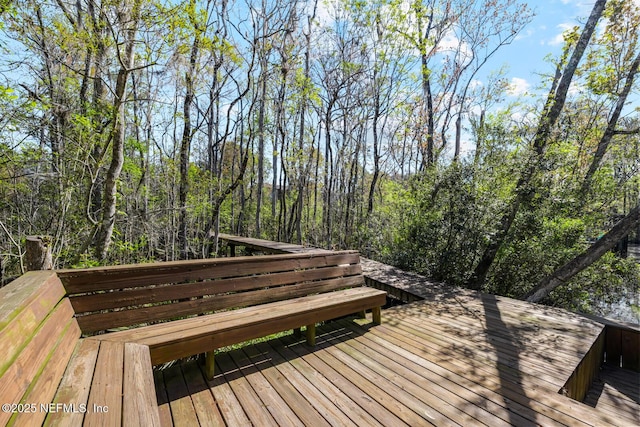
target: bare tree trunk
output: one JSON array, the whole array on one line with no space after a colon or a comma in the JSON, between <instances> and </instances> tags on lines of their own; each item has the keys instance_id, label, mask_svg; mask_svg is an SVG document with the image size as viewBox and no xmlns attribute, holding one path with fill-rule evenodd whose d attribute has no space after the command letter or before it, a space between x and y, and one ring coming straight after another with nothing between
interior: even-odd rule
<instances>
[{"instance_id":1,"label":"bare tree trunk","mask_svg":"<svg viewBox=\"0 0 640 427\"><path fill-rule=\"evenodd\" d=\"M98 240L96 246L96 255L98 259L103 260L107 257L115 224L117 184L124 161L125 125L125 103L126 87L129 74L134 67L135 51L135 36L137 29L140 11L140 0L135 0L130 10L123 6L120 7L118 15L121 23L127 25L126 31L125 54L121 59L121 66L117 77L114 103L113 124L109 139L112 145L112 159L106 176L103 203L103 214L98 235Z\"/></svg>"},{"instance_id":2,"label":"bare tree trunk","mask_svg":"<svg viewBox=\"0 0 640 427\"><path fill-rule=\"evenodd\" d=\"M582 253L556 270L550 275L541 280L534 288L521 298L529 302L537 302L543 299L553 290L559 286L563 285L569 279L589 266L617 244L625 236L640 224L640 204L632 210L609 231L594 244Z\"/></svg>"},{"instance_id":3,"label":"bare tree trunk","mask_svg":"<svg viewBox=\"0 0 640 427\"><path fill-rule=\"evenodd\" d=\"M189 190L189 176L188 178L190 149L193 136L191 122L191 105L194 99L194 81L196 65L199 52L200 40L200 30L194 16L191 21L194 28L194 38L190 54L189 67L185 75L185 95L183 107L183 130L180 148L180 170L179 193L179 209L178 242L181 259L187 259L189 254L188 245L187 219L187 198Z\"/></svg>"},{"instance_id":4,"label":"bare tree trunk","mask_svg":"<svg viewBox=\"0 0 640 427\"><path fill-rule=\"evenodd\" d=\"M261 238L261 220L262 198L264 182L264 152L265 130L265 114L267 82L266 70L267 64L267 57L261 63L261 97L259 103L258 126L258 158L257 185L255 227L255 235L257 238Z\"/></svg>"},{"instance_id":5,"label":"bare tree trunk","mask_svg":"<svg viewBox=\"0 0 640 427\"><path fill-rule=\"evenodd\" d=\"M304 150L304 142L306 134L305 119L307 104L308 100L306 94L306 88L301 100L299 132L299 145L300 155L298 159L299 163L299 175L297 201L296 230L296 241L300 246L302 243L302 218L304 203L304 194L307 181L307 177L311 163L311 157L305 161ZM304 33L305 41L305 53L304 72L305 82L310 80L311 32L316 13L317 7L317 0L315 0L312 14L308 16L308 31Z\"/></svg>"}]
</instances>

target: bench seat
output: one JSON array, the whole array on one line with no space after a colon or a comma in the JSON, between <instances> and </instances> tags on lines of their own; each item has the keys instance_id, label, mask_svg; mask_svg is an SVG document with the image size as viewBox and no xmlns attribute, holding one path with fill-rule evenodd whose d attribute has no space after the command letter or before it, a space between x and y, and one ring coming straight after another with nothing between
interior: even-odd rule
<instances>
[{"instance_id":1,"label":"bench seat","mask_svg":"<svg viewBox=\"0 0 640 427\"><path fill-rule=\"evenodd\" d=\"M93 338L81 339L68 365L52 404L55 411L48 414L45 426L110 426L160 426L160 421L156 398L152 367L147 346L133 343L102 341Z\"/></svg>"},{"instance_id":2,"label":"bench seat","mask_svg":"<svg viewBox=\"0 0 640 427\"><path fill-rule=\"evenodd\" d=\"M386 292L366 287L359 287L323 294L312 295L294 299L265 304L164 323L96 336L95 338L105 341L137 343L148 346L150 350L151 361L154 365L205 352L211 352L218 348L279 332L307 326L307 341L311 344L315 344L315 323L324 321L372 309L374 323L380 324L380 307L386 303ZM207 372L209 378L213 376L212 352L210 353Z\"/></svg>"}]
</instances>

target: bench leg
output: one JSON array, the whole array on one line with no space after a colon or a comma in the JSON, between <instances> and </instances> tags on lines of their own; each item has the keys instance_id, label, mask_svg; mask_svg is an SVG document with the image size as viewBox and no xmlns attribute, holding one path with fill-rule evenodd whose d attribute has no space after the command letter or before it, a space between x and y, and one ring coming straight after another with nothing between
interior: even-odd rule
<instances>
[{"instance_id":1,"label":"bench leg","mask_svg":"<svg viewBox=\"0 0 640 427\"><path fill-rule=\"evenodd\" d=\"M316 329L315 322L314 324L308 325L307 324L306 331L306 338L307 344L311 346L315 346L316 340Z\"/></svg>"},{"instance_id":2,"label":"bench leg","mask_svg":"<svg viewBox=\"0 0 640 427\"><path fill-rule=\"evenodd\" d=\"M298 338L302 336L302 332L301 328L295 328L294 330L293 328L293 333L294 337Z\"/></svg>"},{"instance_id":3,"label":"bench leg","mask_svg":"<svg viewBox=\"0 0 640 427\"><path fill-rule=\"evenodd\" d=\"M372 309L372 315L373 323L378 325L381 324L381 307L375 307L373 308Z\"/></svg>"},{"instance_id":4,"label":"bench leg","mask_svg":"<svg viewBox=\"0 0 640 427\"><path fill-rule=\"evenodd\" d=\"M213 350L211 351L206 353L205 366L205 374L208 380L213 380L214 376L215 366L215 361L214 357L215 351Z\"/></svg>"},{"instance_id":5,"label":"bench leg","mask_svg":"<svg viewBox=\"0 0 640 427\"><path fill-rule=\"evenodd\" d=\"M358 315L361 319L366 319L366 310L363 310L359 312Z\"/></svg>"}]
</instances>

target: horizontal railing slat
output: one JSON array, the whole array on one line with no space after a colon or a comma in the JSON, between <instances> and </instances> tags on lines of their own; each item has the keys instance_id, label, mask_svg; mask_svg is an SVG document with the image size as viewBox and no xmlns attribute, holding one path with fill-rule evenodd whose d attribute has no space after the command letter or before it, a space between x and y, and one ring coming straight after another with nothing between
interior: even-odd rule
<instances>
[{"instance_id":1,"label":"horizontal railing slat","mask_svg":"<svg viewBox=\"0 0 640 427\"><path fill-rule=\"evenodd\" d=\"M103 330L167 320L240 306L244 307L297 297L318 292L327 292L332 290L355 286L361 286L363 282L362 276L352 276L350 277L340 278L275 288L271 288L198 299L138 308L85 315L77 318L79 324L84 333L88 333Z\"/></svg>"},{"instance_id":2,"label":"horizontal railing slat","mask_svg":"<svg viewBox=\"0 0 640 427\"><path fill-rule=\"evenodd\" d=\"M275 255L267 257L250 257L224 258L203 260L106 267L72 270L62 270L56 271L69 295L104 290L120 289L124 287L133 287L172 283L245 276L267 272L275 272L326 266L359 263L359 256L357 252L347 251L330 254L317 254Z\"/></svg>"},{"instance_id":3,"label":"horizontal railing slat","mask_svg":"<svg viewBox=\"0 0 640 427\"><path fill-rule=\"evenodd\" d=\"M156 286L123 290L116 290L112 292L73 296L70 299L77 314L108 309L122 308L142 304L157 303L173 300L232 292L245 291L267 287L288 285L302 282L356 275L362 272L359 265L345 265L297 271L291 271L264 275L260 275L204 281L193 283L164 286Z\"/></svg>"}]
</instances>

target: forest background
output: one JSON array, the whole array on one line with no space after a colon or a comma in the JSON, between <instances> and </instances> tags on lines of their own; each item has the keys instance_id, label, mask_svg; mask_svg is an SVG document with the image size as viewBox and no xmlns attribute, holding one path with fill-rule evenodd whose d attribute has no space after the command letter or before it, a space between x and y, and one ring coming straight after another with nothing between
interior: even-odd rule
<instances>
[{"instance_id":1,"label":"forest background","mask_svg":"<svg viewBox=\"0 0 640 427\"><path fill-rule=\"evenodd\" d=\"M640 111L638 99L640 1L596 0L581 23L563 32L561 53L548 58L535 95L515 99L506 68L488 69L493 57L525 32L535 12L518 0L175 0L0 0L0 258L3 283L24 270L25 237L47 233L57 268L209 257L218 253L218 231L334 249L358 249L365 256L418 272L432 279L502 295L535 298L567 309L604 313L616 304L638 308L639 265L608 250L625 233L638 240L638 203L640 199Z\"/></svg>"}]
</instances>

